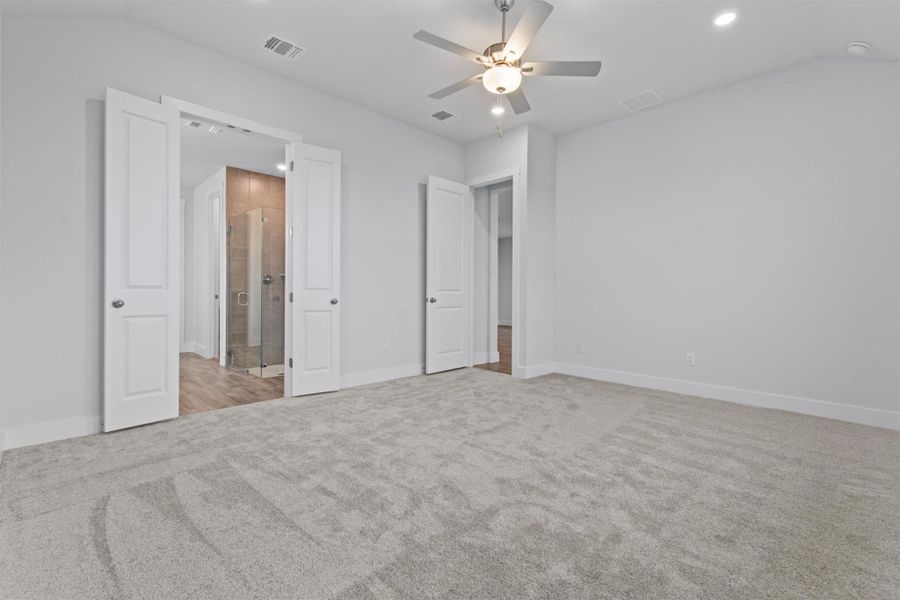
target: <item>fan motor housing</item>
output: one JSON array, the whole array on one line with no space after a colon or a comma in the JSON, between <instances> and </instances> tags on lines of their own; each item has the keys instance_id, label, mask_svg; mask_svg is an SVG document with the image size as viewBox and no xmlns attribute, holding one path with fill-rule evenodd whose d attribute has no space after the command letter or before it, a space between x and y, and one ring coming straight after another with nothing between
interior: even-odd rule
<instances>
[{"instance_id":1,"label":"fan motor housing","mask_svg":"<svg viewBox=\"0 0 900 600\"><path fill-rule=\"evenodd\" d=\"M506 45L502 41L488 46L482 54L492 62L499 62L504 60L503 50ZM512 65L512 61L505 61Z\"/></svg>"}]
</instances>

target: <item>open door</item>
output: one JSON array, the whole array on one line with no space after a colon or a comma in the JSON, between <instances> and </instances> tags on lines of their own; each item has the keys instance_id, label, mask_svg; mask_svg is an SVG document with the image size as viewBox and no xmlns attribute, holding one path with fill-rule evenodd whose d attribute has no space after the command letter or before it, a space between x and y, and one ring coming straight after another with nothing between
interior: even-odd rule
<instances>
[{"instance_id":1,"label":"open door","mask_svg":"<svg viewBox=\"0 0 900 600\"><path fill-rule=\"evenodd\" d=\"M179 413L178 388L179 300L179 113L177 109L107 88L105 132L105 247L104 412L103 431L110 431L177 417Z\"/></svg>"},{"instance_id":2,"label":"open door","mask_svg":"<svg viewBox=\"0 0 900 600\"><path fill-rule=\"evenodd\" d=\"M291 317L291 342L292 354L288 364L292 385L291 394L295 396L336 390L340 387L340 192L341 154L337 151L299 143L291 143L290 150L289 190L291 207L291 286L292 290Z\"/></svg>"},{"instance_id":3,"label":"open door","mask_svg":"<svg viewBox=\"0 0 900 600\"><path fill-rule=\"evenodd\" d=\"M426 351L425 370L428 374L472 365L470 359L472 262L471 257L471 243L473 198L470 186L429 175L427 187L426 214Z\"/></svg>"}]
</instances>

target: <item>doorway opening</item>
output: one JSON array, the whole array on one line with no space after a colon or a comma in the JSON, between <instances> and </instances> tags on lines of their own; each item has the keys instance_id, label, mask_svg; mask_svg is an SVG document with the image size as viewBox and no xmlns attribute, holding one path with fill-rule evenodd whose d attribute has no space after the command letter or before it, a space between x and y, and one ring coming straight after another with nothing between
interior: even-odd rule
<instances>
[{"instance_id":1,"label":"doorway opening","mask_svg":"<svg viewBox=\"0 0 900 600\"><path fill-rule=\"evenodd\" d=\"M104 260L103 431L108 432L179 417L180 333L191 331L185 320L196 318L205 333L185 340L185 349L205 347L206 355L198 355L206 372L196 371L198 382L213 378L227 390L211 390L217 396L231 397L232 388L267 380L263 340L266 312L260 309L258 374L237 372L227 364L227 299L229 282L227 268L228 164L235 164L230 158L214 160L220 183L202 198L206 209L199 211L197 225L207 227L207 238L193 241L187 250L200 266L186 278L184 249L187 215L197 213L192 202L188 212L188 188L181 180L181 140L185 131L205 129L204 135L220 136L231 130L236 134L274 142L277 153L269 157L261 168L239 167L258 173L279 164L285 165L284 204L283 232L284 284L279 300L283 304L285 291L289 308L269 315L283 314L283 380L281 392L268 397L304 395L340 390L340 314L341 153L337 150L305 144L298 134L164 95L159 103L107 87L105 112L104 207ZM197 312L185 309L184 281L201 287ZM258 271L263 279L267 267L274 283L280 276L277 265L262 265ZM249 282L236 292L245 291L240 303L247 302L256 282ZM244 241L244 259L252 246ZM246 376L229 388L237 374ZM232 213L245 215L255 207ZM256 233L264 242L265 228Z\"/></svg>"},{"instance_id":2,"label":"doorway opening","mask_svg":"<svg viewBox=\"0 0 900 600\"><path fill-rule=\"evenodd\" d=\"M508 375L512 374L513 321L512 314L513 284L513 186L512 179L474 188L473 250L473 362L475 367Z\"/></svg>"},{"instance_id":3,"label":"doorway opening","mask_svg":"<svg viewBox=\"0 0 900 600\"><path fill-rule=\"evenodd\" d=\"M181 339L179 361L179 416L284 397L286 290L285 144L279 141L182 112L181 154L182 241L181 264Z\"/></svg>"}]
</instances>

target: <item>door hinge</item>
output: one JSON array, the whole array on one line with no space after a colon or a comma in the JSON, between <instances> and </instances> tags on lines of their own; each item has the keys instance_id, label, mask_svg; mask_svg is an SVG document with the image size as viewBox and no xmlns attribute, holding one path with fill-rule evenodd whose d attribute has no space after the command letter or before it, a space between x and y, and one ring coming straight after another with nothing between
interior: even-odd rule
<instances>
[{"instance_id":1,"label":"door hinge","mask_svg":"<svg viewBox=\"0 0 900 600\"><path fill-rule=\"evenodd\" d=\"M289 360L289 368L293 368L293 360L291 357Z\"/></svg>"},{"instance_id":2,"label":"door hinge","mask_svg":"<svg viewBox=\"0 0 900 600\"><path fill-rule=\"evenodd\" d=\"M289 302L291 302L292 304L294 297L293 292L290 292L289 295Z\"/></svg>"},{"instance_id":3,"label":"door hinge","mask_svg":"<svg viewBox=\"0 0 900 600\"><path fill-rule=\"evenodd\" d=\"M291 161L290 164L290 171L293 172L294 170L294 161Z\"/></svg>"},{"instance_id":4,"label":"door hinge","mask_svg":"<svg viewBox=\"0 0 900 600\"><path fill-rule=\"evenodd\" d=\"M293 237L293 226L289 227L289 237Z\"/></svg>"}]
</instances>

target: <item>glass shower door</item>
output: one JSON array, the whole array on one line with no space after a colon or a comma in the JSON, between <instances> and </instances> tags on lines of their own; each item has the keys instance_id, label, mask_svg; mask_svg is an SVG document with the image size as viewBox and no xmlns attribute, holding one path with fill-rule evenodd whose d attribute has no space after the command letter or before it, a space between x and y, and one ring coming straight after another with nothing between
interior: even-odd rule
<instances>
[{"instance_id":1,"label":"glass shower door","mask_svg":"<svg viewBox=\"0 0 900 600\"><path fill-rule=\"evenodd\" d=\"M284 371L285 261L285 219L284 210L270 207L262 207L262 233L261 322L262 339L261 346L261 376L265 377L283 375Z\"/></svg>"},{"instance_id":2,"label":"glass shower door","mask_svg":"<svg viewBox=\"0 0 900 600\"><path fill-rule=\"evenodd\" d=\"M284 319L284 211L276 208L260 207L229 218L227 230L228 241L227 246L228 305L226 318L227 326L227 365L259 377L283 375Z\"/></svg>"},{"instance_id":3,"label":"glass shower door","mask_svg":"<svg viewBox=\"0 0 900 600\"><path fill-rule=\"evenodd\" d=\"M227 253L228 303L226 319L227 339L227 365L243 370L259 369L260 364L261 332L261 304L259 280L261 267L261 240L262 222L261 209L255 209L229 218L227 230Z\"/></svg>"}]
</instances>

